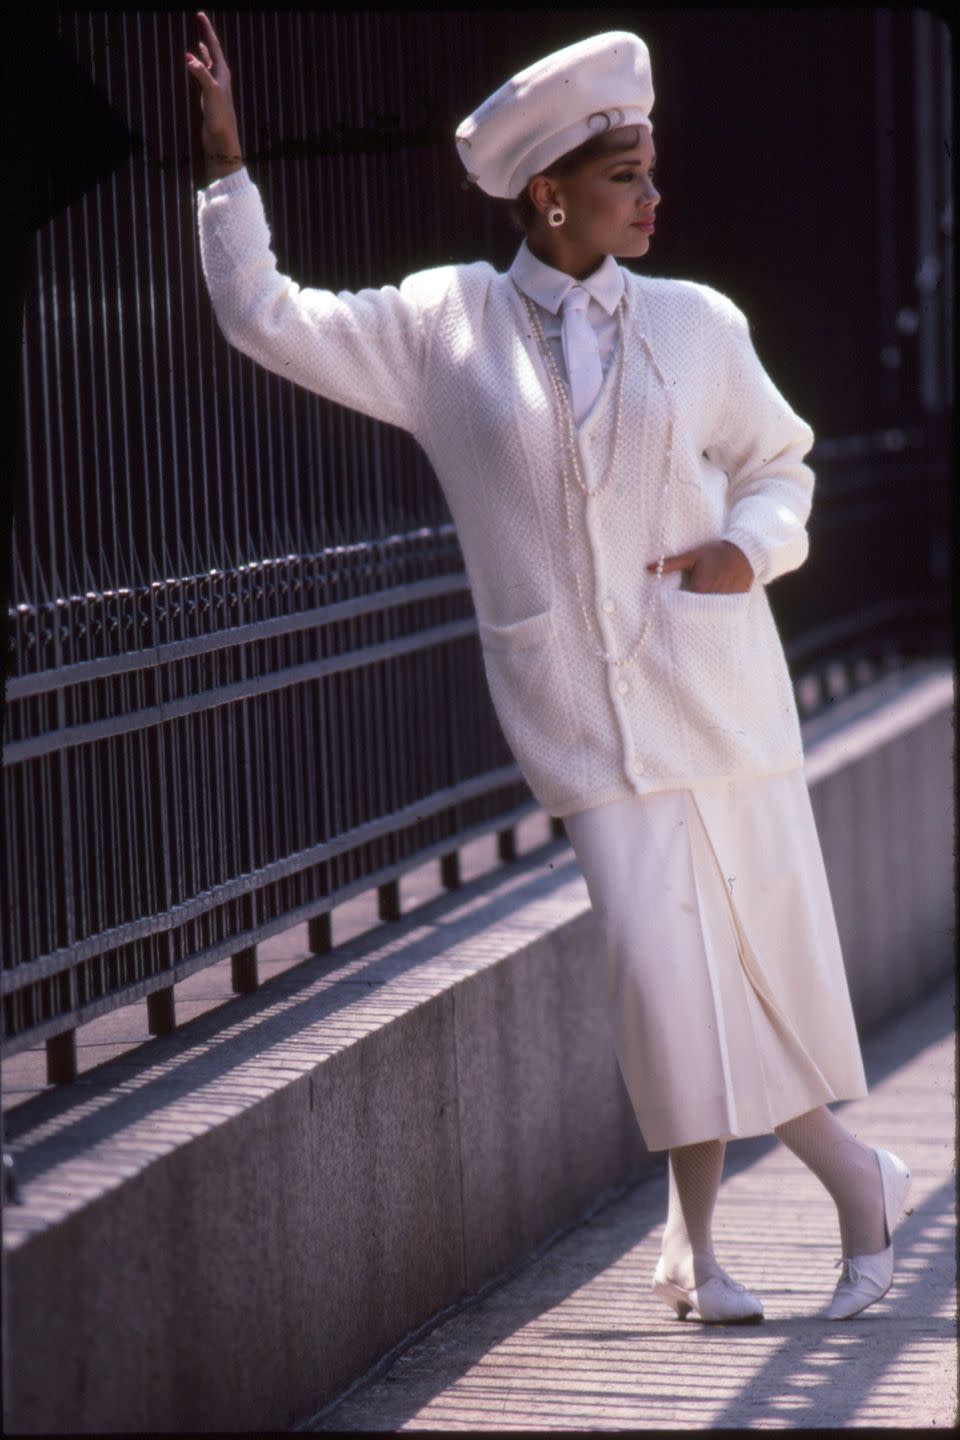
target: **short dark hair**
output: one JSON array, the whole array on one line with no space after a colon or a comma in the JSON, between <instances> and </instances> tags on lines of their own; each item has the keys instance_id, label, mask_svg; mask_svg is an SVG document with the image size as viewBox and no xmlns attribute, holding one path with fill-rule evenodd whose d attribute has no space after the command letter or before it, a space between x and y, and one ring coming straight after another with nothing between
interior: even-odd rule
<instances>
[{"instance_id":1,"label":"short dark hair","mask_svg":"<svg viewBox=\"0 0 960 1440\"><path fill-rule=\"evenodd\" d=\"M545 175L552 180L557 180L574 173L583 166L608 154L636 147L639 143L642 126L634 125L613 131L605 130L590 138L537 173ZM521 233L526 235L536 219L538 213L526 186L519 196L506 202L510 219Z\"/></svg>"}]
</instances>

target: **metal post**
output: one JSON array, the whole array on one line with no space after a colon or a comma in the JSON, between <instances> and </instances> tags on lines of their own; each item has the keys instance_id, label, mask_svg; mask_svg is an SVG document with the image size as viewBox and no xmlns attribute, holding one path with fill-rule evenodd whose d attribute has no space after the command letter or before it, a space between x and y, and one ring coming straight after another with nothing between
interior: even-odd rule
<instances>
[{"instance_id":1,"label":"metal post","mask_svg":"<svg viewBox=\"0 0 960 1440\"><path fill-rule=\"evenodd\" d=\"M332 912L328 910L308 920L308 947L311 953L316 955L329 953L333 948L332 925Z\"/></svg>"},{"instance_id":2,"label":"metal post","mask_svg":"<svg viewBox=\"0 0 960 1440\"><path fill-rule=\"evenodd\" d=\"M46 1040L47 1082L53 1084L61 1084L75 1081L77 1074L76 1032L75 1027Z\"/></svg>"},{"instance_id":3,"label":"metal post","mask_svg":"<svg viewBox=\"0 0 960 1440\"><path fill-rule=\"evenodd\" d=\"M399 921L402 917L399 880L395 879L378 886L378 907L380 921L391 922Z\"/></svg>"},{"instance_id":4,"label":"metal post","mask_svg":"<svg viewBox=\"0 0 960 1440\"><path fill-rule=\"evenodd\" d=\"M148 1029L153 1036L171 1033L176 1029L174 988L171 984L147 995Z\"/></svg>"},{"instance_id":5,"label":"metal post","mask_svg":"<svg viewBox=\"0 0 960 1440\"><path fill-rule=\"evenodd\" d=\"M251 993L257 990L259 986L259 982L257 962L257 946L251 946L240 951L231 957L231 976L232 988L235 993Z\"/></svg>"},{"instance_id":6,"label":"metal post","mask_svg":"<svg viewBox=\"0 0 960 1440\"><path fill-rule=\"evenodd\" d=\"M445 888L450 889L458 888L461 884L460 854L457 849L441 857L441 880Z\"/></svg>"}]
</instances>

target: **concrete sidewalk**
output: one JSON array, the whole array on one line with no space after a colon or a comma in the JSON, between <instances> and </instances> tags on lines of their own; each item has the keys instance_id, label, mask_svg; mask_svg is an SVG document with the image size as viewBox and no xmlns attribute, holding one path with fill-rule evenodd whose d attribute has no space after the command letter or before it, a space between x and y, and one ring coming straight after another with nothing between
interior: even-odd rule
<instances>
[{"instance_id":1,"label":"concrete sidewalk","mask_svg":"<svg viewBox=\"0 0 960 1440\"><path fill-rule=\"evenodd\" d=\"M829 1323L816 1318L836 1284L839 1246L835 1208L824 1190L793 1155L769 1136L731 1144L715 1221L717 1255L730 1272L763 1298L767 1319L760 1327L731 1328L679 1322L648 1292L666 1208L665 1176L640 1184L522 1264L518 1270L387 1362L332 1408L295 1427L302 1430L488 1430L887 1427L949 1427L957 1423L954 990L952 981L863 1045L871 1092L867 1099L835 1108L860 1138L897 1151L913 1169L912 1212L896 1231L896 1277L890 1294L854 1321Z\"/></svg>"}]
</instances>

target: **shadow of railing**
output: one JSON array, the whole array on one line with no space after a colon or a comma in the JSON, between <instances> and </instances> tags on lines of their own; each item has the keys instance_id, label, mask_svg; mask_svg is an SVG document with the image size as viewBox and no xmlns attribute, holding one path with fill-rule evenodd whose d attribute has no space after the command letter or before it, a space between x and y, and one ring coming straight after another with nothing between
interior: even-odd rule
<instances>
[{"instance_id":1,"label":"shadow of railing","mask_svg":"<svg viewBox=\"0 0 960 1440\"><path fill-rule=\"evenodd\" d=\"M897 1273L895 1295L878 1302L853 1325L827 1321L815 1315L765 1323L765 1338L784 1340L761 1366L752 1363L737 1394L710 1421L714 1429L750 1423L750 1428L788 1422L791 1428L851 1426L864 1403L882 1390L884 1378L906 1348L923 1342L955 1340L956 1318L939 1313L949 1302L955 1279L955 1182L951 1179L939 1186L914 1212L896 1236ZM909 1261L923 1253L929 1262L921 1268L910 1268ZM935 1265L934 1260L951 1256L950 1264ZM902 1405L891 1412L891 1420L904 1413ZM902 1321L916 1317L921 1326L906 1325ZM900 1324L889 1324L891 1306ZM915 1411L916 1397L911 1395L910 1408Z\"/></svg>"}]
</instances>

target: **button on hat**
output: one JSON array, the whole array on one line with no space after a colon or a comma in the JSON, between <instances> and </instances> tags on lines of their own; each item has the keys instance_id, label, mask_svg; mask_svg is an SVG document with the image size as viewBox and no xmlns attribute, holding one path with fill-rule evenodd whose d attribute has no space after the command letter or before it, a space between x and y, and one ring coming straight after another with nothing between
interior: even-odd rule
<instances>
[{"instance_id":1,"label":"button on hat","mask_svg":"<svg viewBox=\"0 0 960 1440\"><path fill-rule=\"evenodd\" d=\"M649 116L654 99L648 48L641 38L629 32L611 31L585 39L546 56L508 80L459 125L455 135L458 153L470 178L490 196L516 199L530 179L556 160L605 129L640 124L653 131Z\"/></svg>"}]
</instances>

